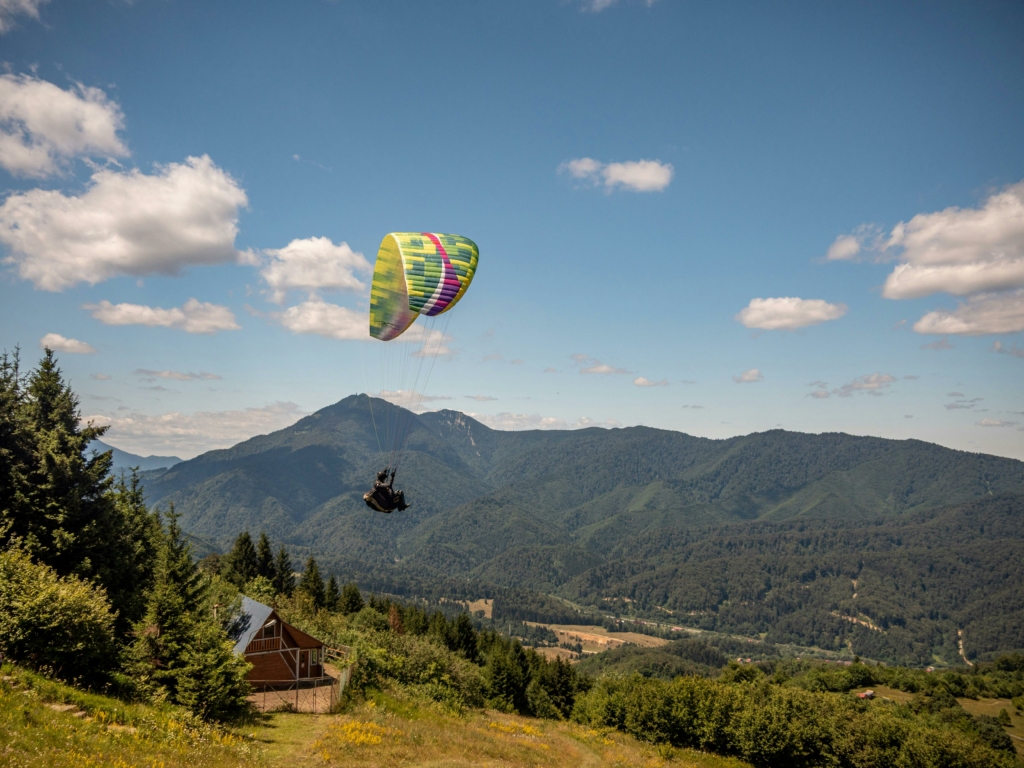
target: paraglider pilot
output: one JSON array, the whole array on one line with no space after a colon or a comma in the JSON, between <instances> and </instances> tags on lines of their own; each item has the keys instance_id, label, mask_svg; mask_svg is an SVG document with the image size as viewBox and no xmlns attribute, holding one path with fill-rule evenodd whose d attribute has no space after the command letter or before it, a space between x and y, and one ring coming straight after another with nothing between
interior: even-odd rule
<instances>
[{"instance_id":1,"label":"paraglider pilot","mask_svg":"<svg viewBox=\"0 0 1024 768\"><path fill-rule=\"evenodd\" d=\"M389 513L395 510L403 511L411 506L405 502L404 492L400 490L394 490L393 486L396 470L391 470L389 479L389 467L378 472L372 489L363 496L365 502L370 507L384 513Z\"/></svg>"}]
</instances>

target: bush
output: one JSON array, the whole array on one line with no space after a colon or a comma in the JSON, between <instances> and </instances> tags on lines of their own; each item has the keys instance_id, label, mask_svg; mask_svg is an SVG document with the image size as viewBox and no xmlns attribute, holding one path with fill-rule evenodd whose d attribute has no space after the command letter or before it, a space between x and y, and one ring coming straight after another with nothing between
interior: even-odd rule
<instances>
[{"instance_id":1,"label":"bush","mask_svg":"<svg viewBox=\"0 0 1024 768\"><path fill-rule=\"evenodd\" d=\"M95 683L105 679L114 666L114 620L104 591L73 577L60 578L50 567L33 563L27 554L16 550L0 551L0 649L12 659L37 669L48 669L62 679Z\"/></svg>"},{"instance_id":2,"label":"bush","mask_svg":"<svg viewBox=\"0 0 1024 768\"><path fill-rule=\"evenodd\" d=\"M826 765L975 768L1019 765L994 730L971 718L948 717L950 710L932 713L926 708L869 704L831 693L818 693L767 683L729 683L685 676L670 683L636 676L625 678L601 678L587 694L578 698L572 719L595 726L613 727L644 740L738 756L759 768L783 765L799 768Z\"/></svg>"}]
</instances>

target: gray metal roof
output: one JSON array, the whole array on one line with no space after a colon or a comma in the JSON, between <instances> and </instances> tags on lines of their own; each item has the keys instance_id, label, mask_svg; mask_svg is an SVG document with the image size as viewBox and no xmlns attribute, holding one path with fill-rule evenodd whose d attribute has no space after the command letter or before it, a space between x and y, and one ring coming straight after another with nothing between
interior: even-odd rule
<instances>
[{"instance_id":1,"label":"gray metal roof","mask_svg":"<svg viewBox=\"0 0 1024 768\"><path fill-rule=\"evenodd\" d=\"M273 611L271 607L257 602L247 597L243 597L240 615L231 626L229 634L236 642L234 649L235 654L242 654L254 635L261 629Z\"/></svg>"}]
</instances>

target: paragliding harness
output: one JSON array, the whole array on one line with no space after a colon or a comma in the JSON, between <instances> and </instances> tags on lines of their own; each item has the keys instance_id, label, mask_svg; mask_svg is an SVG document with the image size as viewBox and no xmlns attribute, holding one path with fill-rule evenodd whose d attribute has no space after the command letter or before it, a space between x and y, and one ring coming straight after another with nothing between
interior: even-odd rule
<instances>
[{"instance_id":1,"label":"paragliding harness","mask_svg":"<svg viewBox=\"0 0 1024 768\"><path fill-rule=\"evenodd\" d=\"M383 513L389 513L395 510L403 511L412 505L405 503L404 492L400 490L396 491L393 488L396 470L389 471L388 467L378 473L372 489L363 495L364 500L369 507Z\"/></svg>"}]
</instances>

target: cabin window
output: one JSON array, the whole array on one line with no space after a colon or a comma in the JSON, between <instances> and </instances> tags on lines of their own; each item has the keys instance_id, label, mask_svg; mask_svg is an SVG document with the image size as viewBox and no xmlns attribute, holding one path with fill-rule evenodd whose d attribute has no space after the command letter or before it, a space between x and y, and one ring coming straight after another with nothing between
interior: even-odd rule
<instances>
[{"instance_id":1,"label":"cabin window","mask_svg":"<svg viewBox=\"0 0 1024 768\"><path fill-rule=\"evenodd\" d=\"M263 626L263 638L271 638L276 637L277 625L276 620L268 624Z\"/></svg>"},{"instance_id":2,"label":"cabin window","mask_svg":"<svg viewBox=\"0 0 1024 768\"><path fill-rule=\"evenodd\" d=\"M314 649L310 651L310 665L314 665L318 664L318 649Z\"/></svg>"}]
</instances>

